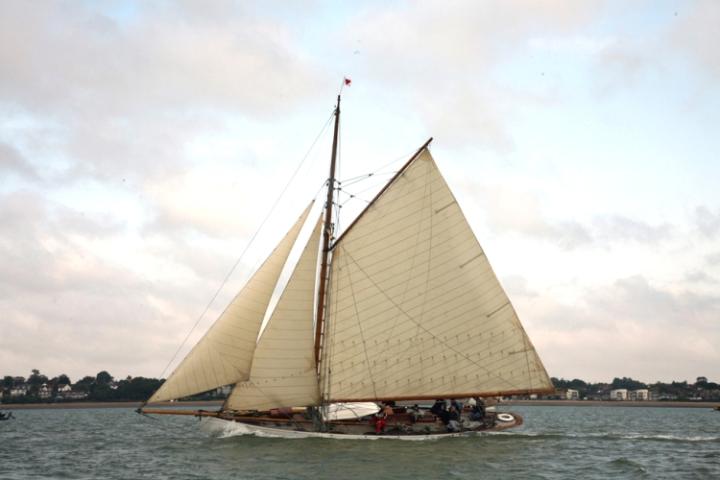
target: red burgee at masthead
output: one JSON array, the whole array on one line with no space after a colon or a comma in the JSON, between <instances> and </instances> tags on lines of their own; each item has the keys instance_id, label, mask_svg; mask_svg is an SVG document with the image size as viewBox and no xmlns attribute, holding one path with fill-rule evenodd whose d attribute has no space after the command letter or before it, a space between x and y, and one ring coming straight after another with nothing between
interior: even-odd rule
<instances>
[{"instance_id":1,"label":"red burgee at masthead","mask_svg":"<svg viewBox=\"0 0 720 480\"><path fill-rule=\"evenodd\" d=\"M352 81L350 78L346 77L344 77L344 85L349 86L351 85Z\"/></svg>"}]
</instances>

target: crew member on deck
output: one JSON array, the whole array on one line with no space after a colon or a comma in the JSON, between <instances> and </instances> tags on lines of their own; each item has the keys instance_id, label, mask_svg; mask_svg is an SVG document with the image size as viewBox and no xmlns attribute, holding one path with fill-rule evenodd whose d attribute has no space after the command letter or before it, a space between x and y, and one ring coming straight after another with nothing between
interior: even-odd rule
<instances>
[{"instance_id":1,"label":"crew member on deck","mask_svg":"<svg viewBox=\"0 0 720 480\"><path fill-rule=\"evenodd\" d=\"M445 402L441 399L437 399L430 409L430 412L436 416L441 416L441 411L442 413L445 409Z\"/></svg>"},{"instance_id":2,"label":"crew member on deck","mask_svg":"<svg viewBox=\"0 0 720 480\"><path fill-rule=\"evenodd\" d=\"M384 432L384 429L386 424L385 415L382 409L375 414L375 432L376 434L380 434Z\"/></svg>"},{"instance_id":3,"label":"crew member on deck","mask_svg":"<svg viewBox=\"0 0 720 480\"><path fill-rule=\"evenodd\" d=\"M448 420L446 423L447 430L450 432L456 432L460 431L460 413L455 406L451 406L448 414L447 415Z\"/></svg>"}]
</instances>

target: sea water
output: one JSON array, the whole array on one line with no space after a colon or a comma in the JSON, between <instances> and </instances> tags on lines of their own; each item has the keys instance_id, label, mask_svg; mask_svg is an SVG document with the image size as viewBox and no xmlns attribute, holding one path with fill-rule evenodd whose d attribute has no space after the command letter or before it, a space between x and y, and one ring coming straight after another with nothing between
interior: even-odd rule
<instances>
[{"instance_id":1,"label":"sea water","mask_svg":"<svg viewBox=\"0 0 720 480\"><path fill-rule=\"evenodd\" d=\"M581 478L599 479L675 478L720 479L720 413L707 408L579 407L512 407L525 417L525 425L507 432L420 442L261 438L210 429L191 417L144 417L129 409L16 410L14 420L0 422L0 479L376 479L482 479L505 478L544 479Z\"/></svg>"}]
</instances>

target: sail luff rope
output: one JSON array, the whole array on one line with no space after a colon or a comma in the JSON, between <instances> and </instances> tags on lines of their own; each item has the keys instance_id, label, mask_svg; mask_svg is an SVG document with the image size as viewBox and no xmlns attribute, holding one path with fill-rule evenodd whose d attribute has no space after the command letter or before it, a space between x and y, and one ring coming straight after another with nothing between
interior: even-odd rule
<instances>
[{"instance_id":1,"label":"sail luff rope","mask_svg":"<svg viewBox=\"0 0 720 480\"><path fill-rule=\"evenodd\" d=\"M241 254L225 277L220 285L194 324L161 373L159 378L163 377L175 359L190 337L192 333L206 314L247 252L272 214L306 160L309 156L317 142L324 133L333 117L334 113L329 116L329 117L313 141L288 181L266 215Z\"/></svg>"}]
</instances>

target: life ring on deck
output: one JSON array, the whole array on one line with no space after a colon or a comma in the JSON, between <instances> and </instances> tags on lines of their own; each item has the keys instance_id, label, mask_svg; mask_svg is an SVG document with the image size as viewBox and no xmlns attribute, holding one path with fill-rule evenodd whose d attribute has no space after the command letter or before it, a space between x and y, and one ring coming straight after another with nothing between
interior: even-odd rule
<instances>
[{"instance_id":1,"label":"life ring on deck","mask_svg":"<svg viewBox=\"0 0 720 480\"><path fill-rule=\"evenodd\" d=\"M496 417L498 421L505 422L510 422L515 420L513 416L513 415L506 413L498 413Z\"/></svg>"}]
</instances>

